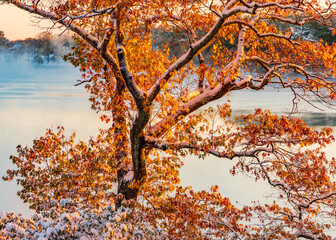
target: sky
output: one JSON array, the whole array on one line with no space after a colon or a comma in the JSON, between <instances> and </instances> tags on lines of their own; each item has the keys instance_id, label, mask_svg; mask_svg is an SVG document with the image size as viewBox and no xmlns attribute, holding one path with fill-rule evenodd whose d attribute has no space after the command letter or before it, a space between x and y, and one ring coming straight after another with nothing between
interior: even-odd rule
<instances>
[{"instance_id":1,"label":"sky","mask_svg":"<svg viewBox=\"0 0 336 240\"><path fill-rule=\"evenodd\" d=\"M36 18L33 17L33 15L15 7L7 5L0 5L0 31L4 31L6 38L10 40L23 40L30 37L34 37L41 32L46 31L48 26L50 26L47 21L44 21L37 26L36 22Z\"/></svg>"}]
</instances>

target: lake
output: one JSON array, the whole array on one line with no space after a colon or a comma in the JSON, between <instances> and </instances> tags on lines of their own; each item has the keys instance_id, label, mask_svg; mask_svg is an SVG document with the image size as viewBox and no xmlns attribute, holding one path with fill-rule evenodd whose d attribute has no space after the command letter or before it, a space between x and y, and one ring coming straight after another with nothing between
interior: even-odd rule
<instances>
[{"instance_id":1,"label":"lake","mask_svg":"<svg viewBox=\"0 0 336 240\"><path fill-rule=\"evenodd\" d=\"M48 127L55 129L59 125L63 125L68 135L75 130L79 139L86 140L98 133L98 127L104 127L95 113L90 108L89 96L82 85L75 88L74 84L81 74L70 64L61 61L56 63L39 65L29 61L26 55L16 57L0 54L0 175L3 176L8 168L13 168L9 156L16 153L16 148L18 144L31 146L33 139L43 135ZM201 160L196 157L189 157L184 160L185 165L181 170L182 185L192 185L196 190L209 189L211 185L219 185L222 193L231 198L232 202L237 201L242 204L247 204L254 200L263 200L267 201L266 194L270 190L268 186L262 182L256 183L252 180L239 175L234 177L230 175L228 171L234 162L209 156L206 160ZM276 112L289 112L291 108L291 93L287 91L277 91L273 89L268 89L260 92L242 91L231 94L231 103L234 113L251 112L257 107L268 108ZM9 183L0 180L0 211L23 213L26 217L34 212L16 196L17 188L15 181ZM331 110L320 112L305 105L302 109L306 111L302 115L307 122L315 127L332 126L336 131L336 112ZM336 145L334 144L327 149L328 156L336 156ZM223 99L211 104L215 105L227 100Z\"/></svg>"}]
</instances>

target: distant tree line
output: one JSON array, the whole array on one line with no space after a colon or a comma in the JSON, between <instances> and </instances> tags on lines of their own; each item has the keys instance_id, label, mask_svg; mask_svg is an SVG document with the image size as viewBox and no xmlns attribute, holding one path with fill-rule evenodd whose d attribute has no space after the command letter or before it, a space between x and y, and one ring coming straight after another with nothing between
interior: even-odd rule
<instances>
[{"instance_id":1,"label":"distant tree line","mask_svg":"<svg viewBox=\"0 0 336 240\"><path fill-rule=\"evenodd\" d=\"M294 33L294 39L299 38L311 41L322 41L329 45L330 45L336 42L336 39L333 33L333 29L315 20L313 20L301 26L294 26L294 30L293 35ZM288 28L288 25L283 23L276 22L273 24L277 25L281 30ZM336 22L336 19L332 20Z\"/></svg>"},{"instance_id":2,"label":"distant tree line","mask_svg":"<svg viewBox=\"0 0 336 240\"><path fill-rule=\"evenodd\" d=\"M56 37L48 32L43 32L39 34L34 38L28 38L24 40L9 41L5 36L4 32L0 30L0 53L5 52L15 56L27 53L30 60L39 64L48 63L57 61L64 55L70 53L74 43L70 37ZM184 49L187 49L189 40L188 33L182 32L169 32L159 29L154 29L152 32L154 41L153 42L153 48L163 48L167 42L170 50L170 57L174 57ZM323 41L329 45L336 42L336 39L331 29L315 21L313 21L303 26L296 26L294 30L294 37L312 41ZM273 22L281 31L289 27L285 24L280 25L276 22ZM230 41L222 39L227 47L234 47Z\"/></svg>"},{"instance_id":3,"label":"distant tree line","mask_svg":"<svg viewBox=\"0 0 336 240\"><path fill-rule=\"evenodd\" d=\"M73 42L70 37L54 37L51 33L47 32L43 32L39 34L34 38L29 38L22 40L11 41L6 38L4 32L0 30L0 52L5 53L10 56L19 56L25 54L27 54L29 60L35 63L40 64L54 62L58 61L63 55L69 53L73 46Z\"/></svg>"},{"instance_id":4,"label":"distant tree line","mask_svg":"<svg viewBox=\"0 0 336 240\"><path fill-rule=\"evenodd\" d=\"M162 29L154 29L152 32L154 42L153 43L154 48L164 48L167 43L170 50L169 57L177 56L177 53L183 52L183 49L188 49L191 35L191 33L180 31L168 32ZM317 21L311 21L301 26L294 26L293 33L294 39L298 39L298 38L310 41L322 41L329 45L333 44L336 40L336 38L333 33L332 29L327 26L323 25ZM290 27L287 23L272 21L271 19L269 24L272 24L276 26L278 30L285 31ZM221 39L223 45L230 49L235 47L233 42L227 39ZM193 34L199 35L197 34L203 35L203 32L195 33ZM203 54L207 55L207 49ZM207 47L210 49L211 45Z\"/></svg>"}]
</instances>

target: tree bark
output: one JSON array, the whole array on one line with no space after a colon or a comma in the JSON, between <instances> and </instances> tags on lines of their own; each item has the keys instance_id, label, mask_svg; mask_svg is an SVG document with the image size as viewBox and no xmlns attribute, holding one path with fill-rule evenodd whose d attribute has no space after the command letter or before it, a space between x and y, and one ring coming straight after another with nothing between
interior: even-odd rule
<instances>
[{"instance_id":1,"label":"tree bark","mask_svg":"<svg viewBox=\"0 0 336 240\"><path fill-rule=\"evenodd\" d=\"M118 195L115 204L116 209L120 207L123 199L129 199L133 198L133 194L132 189L129 188L130 181L129 180L129 174L132 174L131 169L127 165L127 160L128 154L127 150L128 142L127 132L125 130L127 129L126 114L124 94L126 94L126 87L123 81L116 80L116 84L114 92L111 97L112 107L113 129L113 144L115 144L115 151L111 161L117 161L118 166L117 175L117 183L118 181L117 193Z\"/></svg>"}]
</instances>

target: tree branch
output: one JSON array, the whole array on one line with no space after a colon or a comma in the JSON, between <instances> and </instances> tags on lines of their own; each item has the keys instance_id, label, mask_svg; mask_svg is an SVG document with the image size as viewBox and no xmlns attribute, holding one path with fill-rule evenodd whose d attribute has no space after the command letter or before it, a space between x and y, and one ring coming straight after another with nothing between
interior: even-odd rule
<instances>
[{"instance_id":1,"label":"tree branch","mask_svg":"<svg viewBox=\"0 0 336 240\"><path fill-rule=\"evenodd\" d=\"M73 20L80 19L89 18L99 16L105 14L105 13L110 14L115 10L116 6L116 5L112 6L111 6L104 9L99 10L93 9L92 10L87 12L87 13L81 15L77 15L75 16L67 14L66 17L68 17Z\"/></svg>"},{"instance_id":2,"label":"tree branch","mask_svg":"<svg viewBox=\"0 0 336 240\"><path fill-rule=\"evenodd\" d=\"M227 5L222 12L220 16L221 16L208 32L200 39L192 44L187 52L178 59L178 60L168 67L161 77L157 80L148 92L148 102L152 102L160 91L165 82L169 80L172 75L192 60L194 56L196 56L200 51L211 43L223 25L226 19L235 14L239 12L244 13L254 13L254 10L251 8L239 6L233 7L238 1L236 0L231 0Z\"/></svg>"},{"instance_id":3,"label":"tree branch","mask_svg":"<svg viewBox=\"0 0 336 240\"><path fill-rule=\"evenodd\" d=\"M219 221L213 220L210 221L224 226L225 226L234 234L236 239L240 239L241 240L240 236L238 234L234 229L224 222L223 221L221 218L211 211L207 209L203 208L201 209L209 213Z\"/></svg>"},{"instance_id":4,"label":"tree branch","mask_svg":"<svg viewBox=\"0 0 336 240\"><path fill-rule=\"evenodd\" d=\"M144 107L145 98L142 92L135 82L133 78L133 76L129 69L128 64L128 60L126 55L126 51L123 44L122 34L123 34L120 29L119 21L119 17L121 16L115 16L113 17L115 32L115 41L117 48L117 53L119 61L119 65L121 73L125 81L126 85L135 101L136 104L139 110L142 110Z\"/></svg>"},{"instance_id":5,"label":"tree branch","mask_svg":"<svg viewBox=\"0 0 336 240\"><path fill-rule=\"evenodd\" d=\"M210 148L205 148L201 146L185 142L175 143L171 143L164 140L159 139L151 137L145 137L145 141L147 146L165 151L165 150L170 149L174 149L178 150L185 149L193 149L221 158L225 158L230 159L242 157L256 157L257 154L261 152L273 153L274 149L273 148L261 147L257 147L254 149L246 151L234 151L231 153L221 152L217 150Z\"/></svg>"},{"instance_id":6,"label":"tree branch","mask_svg":"<svg viewBox=\"0 0 336 240\"><path fill-rule=\"evenodd\" d=\"M107 51L100 52L98 47L102 45L101 44L98 39L84 29L75 24L73 20L69 21L65 16L61 16L54 13L39 9L35 6L31 5L27 5L19 2L15 0L10 0L9 3L14 5L19 8L29 12L57 22L77 34L81 37L100 53L101 55L111 66L116 78L120 81L122 79L117 62L113 55Z\"/></svg>"},{"instance_id":7,"label":"tree branch","mask_svg":"<svg viewBox=\"0 0 336 240\"><path fill-rule=\"evenodd\" d=\"M153 136L157 137L161 135L168 129L184 117L210 102L216 100L220 98L230 91L234 85L228 76L221 85L220 83L216 88L204 91L204 92L187 102L179 107L179 109L161 120L152 127L147 130L145 135L149 136Z\"/></svg>"},{"instance_id":8,"label":"tree branch","mask_svg":"<svg viewBox=\"0 0 336 240\"><path fill-rule=\"evenodd\" d=\"M89 78L90 79L81 80L77 80L77 82L78 83L74 84L74 86L78 86L84 83L86 83L90 82L95 78L101 77L101 74L94 74L94 75Z\"/></svg>"}]
</instances>

